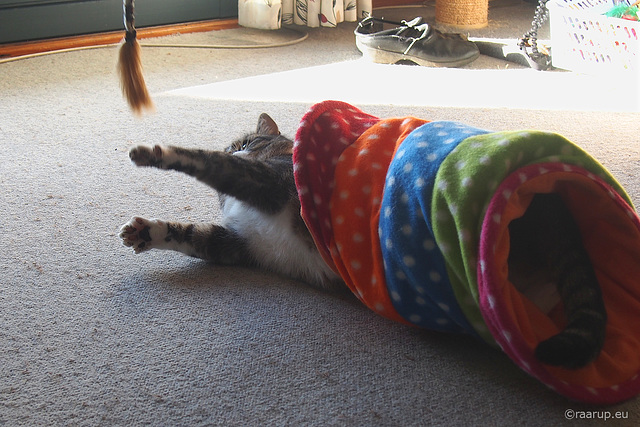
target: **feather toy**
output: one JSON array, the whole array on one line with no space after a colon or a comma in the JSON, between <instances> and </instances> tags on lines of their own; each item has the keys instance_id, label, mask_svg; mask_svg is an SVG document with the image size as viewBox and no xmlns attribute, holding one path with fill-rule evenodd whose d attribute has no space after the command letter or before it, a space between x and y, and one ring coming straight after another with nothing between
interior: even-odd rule
<instances>
[{"instance_id":1,"label":"feather toy","mask_svg":"<svg viewBox=\"0 0 640 427\"><path fill-rule=\"evenodd\" d=\"M134 0L123 0L124 25L126 32L123 44L120 49L118 63L118 70L122 92L133 112L137 115L141 115L143 110L153 110L154 106L147 89L143 74L141 60L141 49L136 37L135 21L134 14Z\"/></svg>"}]
</instances>

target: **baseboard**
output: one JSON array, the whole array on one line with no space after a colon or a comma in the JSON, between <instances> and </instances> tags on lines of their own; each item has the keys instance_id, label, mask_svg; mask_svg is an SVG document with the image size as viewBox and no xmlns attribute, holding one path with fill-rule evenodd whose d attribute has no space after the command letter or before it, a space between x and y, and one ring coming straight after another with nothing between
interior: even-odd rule
<instances>
[{"instance_id":1,"label":"baseboard","mask_svg":"<svg viewBox=\"0 0 640 427\"><path fill-rule=\"evenodd\" d=\"M0 58L7 58L58 50L78 48L99 45L115 44L121 41L124 36L124 30L122 31L108 32L77 36L57 38L17 43L0 44ZM139 39L157 37L181 33L185 33L202 32L234 28L238 27L237 19L218 19L212 20L143 28L137 29L137 35Z\"/></svg>"}]
</instances>

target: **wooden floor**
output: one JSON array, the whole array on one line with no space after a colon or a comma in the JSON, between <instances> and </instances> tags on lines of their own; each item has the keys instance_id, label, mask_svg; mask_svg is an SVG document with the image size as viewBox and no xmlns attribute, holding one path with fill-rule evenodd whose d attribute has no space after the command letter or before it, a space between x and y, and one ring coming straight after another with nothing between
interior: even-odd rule
<instances>
[{"instance_id":1,"label":"wooden floor","mask_svg":"<svg viewBox=\"0 0 640 427\"><path fill-rule=\"evenodd\" d=\"M98 45L118 44L124 37L124 31L119 31L41 40L26 42L4 44L0 44L0 58L8 58L45 52L58 50L79 48ZM237 19L226 19L222 20L212 20L137 29L137 35L138 39L157 37L180 33L204 32L209 31L226 29L238 27Z\"/></svg>"}]
</instances>

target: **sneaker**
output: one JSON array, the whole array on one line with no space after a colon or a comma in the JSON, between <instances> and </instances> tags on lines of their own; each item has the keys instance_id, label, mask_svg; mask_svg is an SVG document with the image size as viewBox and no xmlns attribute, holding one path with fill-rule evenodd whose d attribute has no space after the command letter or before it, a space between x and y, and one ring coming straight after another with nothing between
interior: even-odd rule
<instances>
[{"instance_id":1,"label":"sneaker","mask_svg":"<svg viewBox=\"0 0 640 427\"><path fill-rule=\"evenodd\" d=\"M440 67L459 67L470 63L479 57L480 53L478 47L463 36L459 34L442 33L423 21L420 16L408 22L404 21L398 23L374 17L367 17L359 23L355 31L356 45L363 55L378 63L395 63L399 61L407 60L423 66ZM388 23L400 25L394 29L382 30L380 23Z\"/></svg>"}]
</instances>

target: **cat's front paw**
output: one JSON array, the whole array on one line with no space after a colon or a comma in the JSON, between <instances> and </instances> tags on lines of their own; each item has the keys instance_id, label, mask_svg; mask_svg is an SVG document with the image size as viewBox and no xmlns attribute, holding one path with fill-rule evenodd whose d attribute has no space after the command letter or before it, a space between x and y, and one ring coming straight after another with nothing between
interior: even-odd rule
<instances>
[{"instance_id":1,"label":"cat's front paw","mask_svg":"<svg viewBox=\"0 0 640 427\"><path fill-rule=\"evenodd\" d=\"M129 156L133 163L137 166L151 166L158 167L161 165L163 157L163 150L160 145L156 145L152 147L141 145L132 148L129 152Z\"/></svg>"},{"instance_id":2,"label":"cat's front paw","mask_svg":"<svg viewBox=\"0 0 640 427\"><path fill-rule=\"evenodd\" d=\"M158 240L158 232L165 224L158 220L149 220L139 217L133 217L130 221L123 225L120 230L120 237L123 241L123 244L128 247L132 247L135 253L139 253L153 248L154 246L155 240Z\"/></svg>"}]
</instances>

